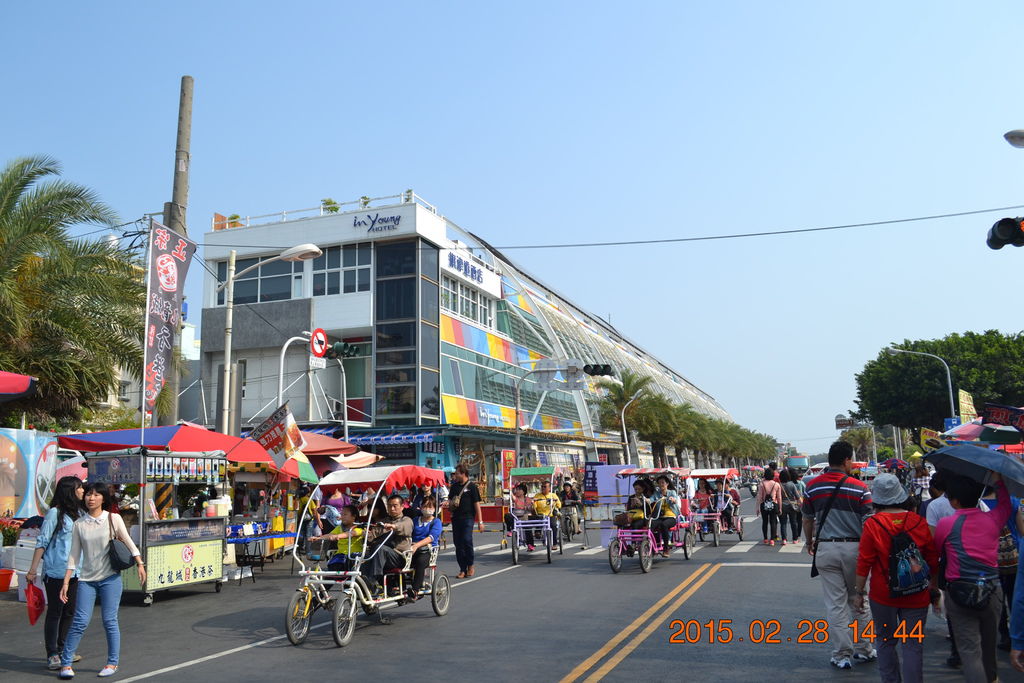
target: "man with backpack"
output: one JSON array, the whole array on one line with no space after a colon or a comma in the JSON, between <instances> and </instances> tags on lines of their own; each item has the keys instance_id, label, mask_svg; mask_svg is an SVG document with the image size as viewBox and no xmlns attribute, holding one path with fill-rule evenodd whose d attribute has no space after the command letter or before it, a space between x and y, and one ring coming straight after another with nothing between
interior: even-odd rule
<instances>
[{"instance_id":1,"label":"man with backpack","mask_svg":"<svg viewBox=\"0 0 1024 683\"><path fill-rule=\"evenodd\" d=\"M883 683L913 683L923 681L923 638L929 603L938 603L941 594L933 585L938 569L938 553L926 520L908 508L915 503L897 477L891 474L881 474L872 482L871 493L875 514L865 520L858 554L856 587L858 605L863 606L863 596L870 576L869 598L876 639L879 673ZM902 644L902 667L897 650L897 644Z\"/></svg>"},{"instance_id":2,"label":"man with backpack","mask_svg":"<svg viewBox=\"0 0 1024 683\"><path fill-rule=\"evenodd\" d=\"M870 641L860 638L854 643L850 624L856 620L861 631L868 628L869 617L856 590L856 574L858 551L864 518L870 514L871 497L866 485L850 476L854 452L849 442L837 441L830 446L828 458L829 468L808 483L802 509L807 552L813 556L812 577L820 574L833 649L830 664L841 669L852 669L853 661L866 662L877 659L877 654Z\"/></svg>"}]
</instances>

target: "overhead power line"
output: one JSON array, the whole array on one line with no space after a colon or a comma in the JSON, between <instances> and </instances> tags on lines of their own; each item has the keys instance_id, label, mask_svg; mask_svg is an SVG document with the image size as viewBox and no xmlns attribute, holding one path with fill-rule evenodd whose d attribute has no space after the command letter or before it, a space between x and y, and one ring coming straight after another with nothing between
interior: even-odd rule
<instances>
[{"instance_id":1,"label":"overhead power line","mask_svg":"<svg viewBox=\"0 0 1024 683\"><path fill-rule=\"evenodd\" d=\"M932 215L836 225L757 232L641 240L622 240L616 241L498 246L498 250L580 248L680 243L736 239L843 230L920 222L1023 209L1024 205L1008 206ZM270 249L278 250L288 248L280 245L226 244L202 243L202 246Z\"/></svg>"}]
</instances>

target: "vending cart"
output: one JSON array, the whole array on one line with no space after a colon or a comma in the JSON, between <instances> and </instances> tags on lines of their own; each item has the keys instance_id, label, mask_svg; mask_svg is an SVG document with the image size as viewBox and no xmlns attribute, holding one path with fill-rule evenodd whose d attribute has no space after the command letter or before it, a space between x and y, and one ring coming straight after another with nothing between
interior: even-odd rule
<instances>
[{"instance_id":1,"label":"vending cart","mask_svg":"<svg viewBox=\"0 0 1024 683\"><path fill-rule=\"evenodd\" d=\"M130 568L122 572L125 590L144 593L143 604L152 605L154 592L212 582L217 593L222 587L227 517L219 514L219 506L206 504L207 500L219 499L225 491L226 459L223 451L203 452L173 452L139 448L86 454L89 480L124 486L129 490L122 503L122 513L133 539L139 548L147 568L147 582L140 586L136 569ZM195 503L186 506L179 493L196 490ZM137 510L127 502L136 498L130 493L137 485Z\"/></svg>"}]
</instances>

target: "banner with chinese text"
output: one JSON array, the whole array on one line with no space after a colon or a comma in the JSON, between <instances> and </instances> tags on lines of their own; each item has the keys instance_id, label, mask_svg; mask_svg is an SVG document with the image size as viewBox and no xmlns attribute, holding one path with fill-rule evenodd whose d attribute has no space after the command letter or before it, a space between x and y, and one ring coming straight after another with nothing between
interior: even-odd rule
<instances>
[{"instance_id":1,"label":"banner with chinese text","mask_svg":"<svg viewBox=\"0 0 1024 683\"><path fill-rule=\"evenodd\" d=\"M146 412L152 410L157 397L164 385L167 372L171 369L174 340L179 324L185 282L196 244L166 227L154 222L150 232L150 250L148 268L149 290L144 345L144 403Z\"/></svg>"},{"instance_id":2,"label":"banner with chinese text","mask_svg":"<svg viewBox=\"0 0 1024 683\"><path fill-rule=\"evenodd\" d=\"M287 402L277 409L262 423L253 430L249 437L258 442L271 456L277 469L281 469L288 458L302 456L301 449L306 448L306 443L291 412Z\"/></svg>"},{"instance_id":3,"label":"banner with chinese text","mask_svg":"<svg viewBox=\"0 0 1024 683\"><path fill-rule=\"evenodd\" d=\"M972 395L962 389L959 389L959 402L961 423L965 424L972 421L977 418L977 413L974 405Z\"/></svg>"}]
</instances>

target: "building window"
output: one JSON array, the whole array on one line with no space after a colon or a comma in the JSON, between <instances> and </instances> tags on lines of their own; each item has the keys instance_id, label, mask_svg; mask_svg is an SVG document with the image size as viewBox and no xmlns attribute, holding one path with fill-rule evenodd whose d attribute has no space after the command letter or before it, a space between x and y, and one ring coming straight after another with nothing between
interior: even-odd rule
<instances>
[{"instance_id":1,"label":"building window","mask_svg":"<svg viewBox=\"0 0 1024 683\"><path fill-rule=\"evenodd\" d=\"M477 323L486 328L492 328L494 323L494 300L475 289L446 276L442 276L441 307L445 310Z\"/></svg>"},{"instance_id":2,"label":"building window","mask_svg":"<svg viewBox=\"0 0 1024 683\"><path fill-rule=\"evenodd\" d=\"M122 380L119 383L119 388L118 399L123 402L126 402L130 400L130 394L131 382Z\"/></svg>"},{"instance_id":3,"label":"building window","mask_svg":"<svg viewBox=\"0 0 1024 683\"><path fill-rule=\"evenodd\" d=\"M271 261L235 279L233 287L233 299L235 304L246 304L285 300L301 297L302 287L302 274L305 265L301 262ZM258 263L262 258L237 259L235 271L237 273ZM218 284L225 282L227 275L227 261L221 261L216 264ZM225 301L225 289L217 293L217 305L223 305Z\"/></svg>"},{"instance_id":4,"label":"building window","mask_svg":"<svg viewBox=\"0 0 1024 683\"><path fill-rule=\"evenodd\" d=\"M321 256L313 259L313 296L333 295L369 291L371 276L371 242L336 246L324 248Z\"/></svg>"}]
</instances>

